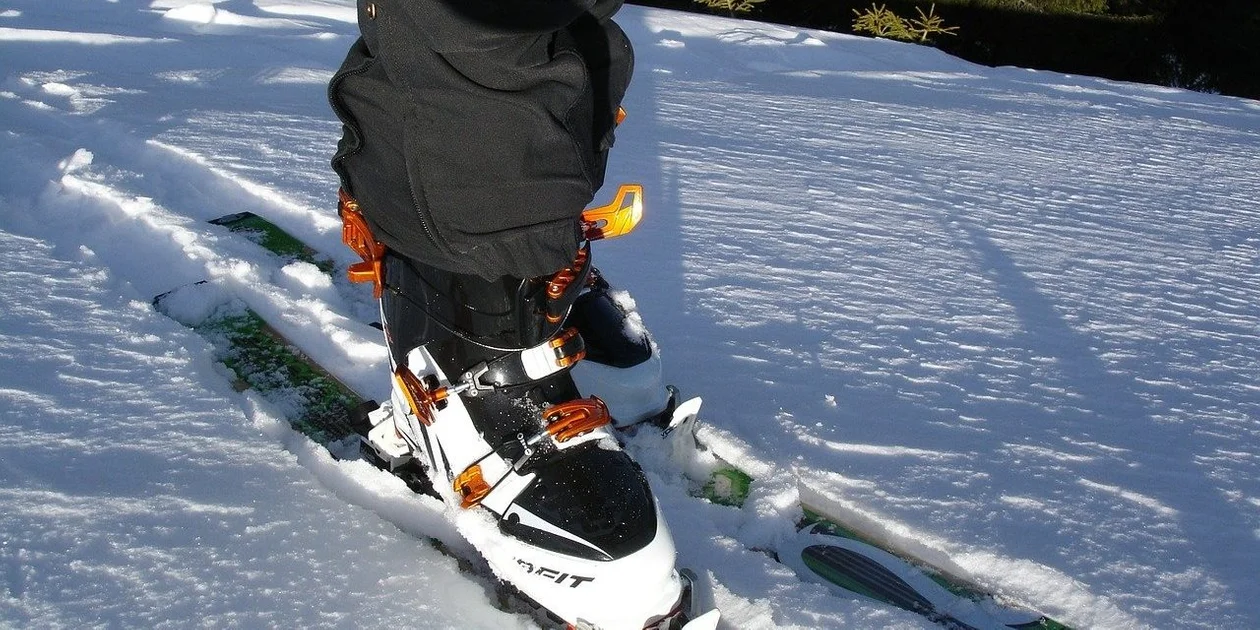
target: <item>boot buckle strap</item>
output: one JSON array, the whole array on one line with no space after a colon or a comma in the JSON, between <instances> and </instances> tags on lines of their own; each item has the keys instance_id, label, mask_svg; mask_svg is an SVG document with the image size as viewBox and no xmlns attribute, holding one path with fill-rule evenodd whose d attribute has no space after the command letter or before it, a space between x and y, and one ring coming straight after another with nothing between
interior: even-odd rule
<instances>
[{"instance_id":1,"label":"boot buckle strap","mask_svg":"<svg viewBox=\"0 0 1260 630\"><path fill-rule=\"evenodd\" d=\"M585 343L575 327L565 328L559 335L536 346L507 354L492 361L480 363L464 373L456 387L459 393L475 396L497 389L527 384L553 375L569 368L586 356Z\"/></svg>"},{"instance_id":2,"label":"boot buckle strap","mask_svg":"<svg viewBox=\"0 0 1260 630\"><path fill-rule=\"evenodd\" d=\"M538 459L563 448L564 444L611 423L611 417L605 403L595 395L585 399L577 399L553 405L543 412L544 429L530 436L522 432L504 441L500 446L479 459L458 475L452 482L453 488L461 497L461 507L467 509L478 505L506 480L511 471L523 475L529 473ZM502 474L492 483L485 479L486 470L483 466L493 454L510 467L502 470Z\"/></svg>"}]
</instances>

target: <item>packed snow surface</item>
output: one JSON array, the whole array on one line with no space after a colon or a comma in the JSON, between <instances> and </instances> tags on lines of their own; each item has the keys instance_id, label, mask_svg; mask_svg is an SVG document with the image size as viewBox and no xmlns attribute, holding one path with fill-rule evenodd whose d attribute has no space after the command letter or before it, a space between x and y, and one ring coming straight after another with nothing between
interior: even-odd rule
<instances>
[{"instance_id":1,"label":"packed snow surface","mask_svg":"<svg viewBox=\"0 0 1260 630\"><path fill-rule=\"evenodd\" d=\"M633 298L660 347L668 380L705 399L703 437L760 479L742 511L688 500L678 479L652 475L684 564L701 572L731 628L930 627L922 618L863 600L835 597L754 551L785 536L800 492L847 512L883 537L1080 628L1260 628L1260 141L1258 102L1013 68L986 69L913 45L630 7L619 18L637 47L638 67L608 178L645 184L648 216L636 234L597 246L597 265ZM414 516L406 488L361 462L338 462L279 420L276 410L250 392L238 393L202 338L150 308L153 295L208 278L239 296L347 382L380 398L389 386L369 292L296 263L291 266L205 220L250 209L347 265L333 208L337 182L327 163L340 132L323 87L356 35L352 1L17 0L0 12L0 149L0 365L0 626L532 627L530 617L496 610L491 589L417 535L459 544L443 521Z\"/></svg>"}]
</instances>

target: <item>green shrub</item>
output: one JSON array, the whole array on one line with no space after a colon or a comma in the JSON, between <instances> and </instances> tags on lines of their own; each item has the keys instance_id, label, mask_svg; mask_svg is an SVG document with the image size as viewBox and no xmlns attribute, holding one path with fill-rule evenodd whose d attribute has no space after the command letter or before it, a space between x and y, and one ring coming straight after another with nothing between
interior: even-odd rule
<instances>
[{"instance_id":1,"label":"green shrub","mask_svg":"<svg viewBox=\"0 0 1260 630\"><path fill-rule=\"evenodd\" d=\"M765 0L694 0L694 2L705 6L710 9L729 12L732 16L736 13L746 13L752 11L756 4Z\"/></svg>"},{"instance_id":2,"label":"green shrub","mask_svg":"<svg viewBox=\"0 0 1260 630\"><path fill-rule=\"evenodd\" d=\"M884 6L872 4L871 8L861 12L852 10L857 17L852 24L854 32L871 34L875 36L928 44L930 36L938 34L956 35L957 27L944 27L942 18L935 14L935 4L931 5L929 12L925 14L919 7L915 7L920 18L906 20Z\"/></svg>"}]
</instances>

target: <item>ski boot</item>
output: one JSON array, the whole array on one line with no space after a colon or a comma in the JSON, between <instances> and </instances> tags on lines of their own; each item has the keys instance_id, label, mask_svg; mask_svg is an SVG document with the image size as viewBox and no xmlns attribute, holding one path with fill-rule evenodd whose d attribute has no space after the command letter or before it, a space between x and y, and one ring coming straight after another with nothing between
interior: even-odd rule
<instances>
[{"instance_id":1,"label":"ski boot","mask_svg":"<svg viewBox=\"0 0 1260 630\"><path fill-rule=\"evenodd\" d=\"M644 475L615 439L608 407L598 396L582 397L570 373L587 353L581 334L565 321L580 294L589 293L590 253L587 242L572 266L548 278L486 280L429 267L386 251L353 215L347 220L346 241L365 258L349 274L369 277L376 285L393 378L391 400L367 416L371 427L362 441L371 458L392 471L408 470L427 479L427 489L451 506L454 521L499 578L573 628L626 630L713 627L716 611L690 623L690 579L675 569L675 546ZM343 218L354 212L353 201L343 197Z\"/></svg>"}]
</instances>

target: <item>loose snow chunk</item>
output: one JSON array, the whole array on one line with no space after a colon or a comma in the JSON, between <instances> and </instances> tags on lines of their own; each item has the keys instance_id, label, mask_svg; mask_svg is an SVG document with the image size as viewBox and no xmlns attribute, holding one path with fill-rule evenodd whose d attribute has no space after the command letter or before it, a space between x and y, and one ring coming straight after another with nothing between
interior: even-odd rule
<instances>
[{"instance_id":1,"label":"loose snow chunk","mask_svg":"<svg viewBox=\"0 0 1260 630\"><path fill-rule=\"evenodd\" d=\"M637 308L637 304L629 292L624 290L614 290L609 293L609 295L617 305L627 312L634 312Z\"/></svg>"},{"instance_id":2,"label":"loose snow chunk","mask_svg":"<svg viewBox=\"0 0 1260 630\"><path fill-rule=\"evenodd\" d=\"M92 164L94 159L94 154L86 149L80 148L75 151L73 155L59 162L58 166L64 175L88 166Z\"/></svg>"},{"instance_id":3,"label":"loose snow chunk","mask_svg":"<svg viewBox=\"0 0 1260 630\"><path fill-rule=\"evenodd\" d=\"M41 86L46 93L58 96L73 96L78 94L78 91L74 88L63 83L52 82L46 83Z\"/></svg>"},{"instance_id":4,"label":"loose snow chunk","mask_svg":"<svg viewBox=\"0 0 1260 630\"><path fill-rule=\"evenodd\" d=\"M267 71L257 77L257 82L261 84L326 84L331 76L331 71L323 68L285 67Z\"/></svg>"},{"instance_id":5,"label":"loose snow chunk","mask_svg":"<svg viewBox=\"0 0 1260 630\"><path fill-rule=\"evenodd\" d=\"M266 12L285 15L319 17L353 24L357 23L357 12L353 4L346 6L341 3L324 1L320 2L309 0L303 0L299 2L290 0L254 0L255 6Z\"/></svg>"},{"instance_id":6,"label":"loose snow chunk","mask_svg":"<svg viewBox=\"0 0 1260 630\"><path fill-rule=\"evenodd\" d=\"M178 288L161 296L159 310L173 319L187 326L195 326L204 322L228 305L231 309L243 311L243 304L233 302L230 296L219 286L208 283L198 283Z\"/></svg>"},{"instance_id":7,"label":"loose snow chunk","mask_svg":"<svg viewBox=\"0 0 1260 630\"><path fill-rule=\"evenodd\" d=\"M212 3L192 3L168 9L163 15L164 19L189 25L197 32L233 32L241 28L264 28L273 29L296 28L308 29L312 25L299 21L290 19L247 16L216 8Z\"/></svg>"},{"instance_id":8,"label":"loose snow chunk","mask_svg":"<svg viewBox=\"0 0 1260 630\"><path fill-rule=\"evenodd\" d=\"M637 305L628 291L622 290L610 291L609 295L612 299L627 315L624 325L627 336L632 337L650 337L646 327L637 311Z\"/></svg>"},{"instance_id":9,"label":"loose snow chunk","mask_svg":"<svg viewBox=\"0 0 1260 630\"><path fill-rule=\"evenodd\" d=\"M218 12L216 8L211 4L189 4L167 10L162 16L166 19L205 25L210 24L214 22Z\"/></svg>"},{"instance_id":10,"label":"loose snow chunk","mask_svg":"<svg viewBox=\"0 0 1260 630\"><path fill-rule=\"evenodd\" d=\"M307 290L325 290L332 287L332 279L315 265L304 261L297 261L287 265L281 269L282 276L290 286L299 286Z\"/></svg>"},{"instance_id":11,"label":"loose snow chunk","mask_svg":"<svg viewBox=\"0 0 1260 630\"><path fill-rule=\"evenodd\" d=\"M222 73L210 74L205 71L191 70L185 71L173 71L156 73L158 74L154 75L163 80L171 83L186 84L195 84L203 82L208 77L213 78Z\"/></svg>"}]
</instances>

